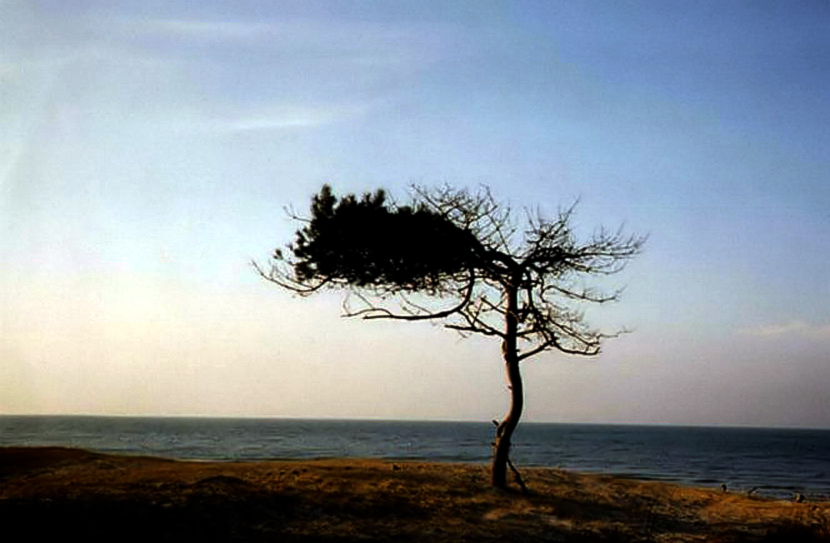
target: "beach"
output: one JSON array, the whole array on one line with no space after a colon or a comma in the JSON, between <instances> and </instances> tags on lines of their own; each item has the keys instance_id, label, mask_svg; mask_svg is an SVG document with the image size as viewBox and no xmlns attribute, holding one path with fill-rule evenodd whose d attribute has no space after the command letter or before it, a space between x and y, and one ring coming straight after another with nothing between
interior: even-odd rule
<instances>
[{"instance_id":1,"label":"beach","mask_svg":"<svg viewBox=\"0 0 830 543\"><path fill-rule=\"evenodd\" d=\"M521 471L530 493L523 494L517 486L505 492L491 488L486 464L435 463L350 459L250 462L204 462L109 454L59 447L0 447L0 517L6 534L24 533L28 539L82 537L84 541L180 541L185 540L250 541L708 541L830 541L830 504L760 498L745 492L733 492L545 468L528 468Z\"/></svg>"}]
</instances>

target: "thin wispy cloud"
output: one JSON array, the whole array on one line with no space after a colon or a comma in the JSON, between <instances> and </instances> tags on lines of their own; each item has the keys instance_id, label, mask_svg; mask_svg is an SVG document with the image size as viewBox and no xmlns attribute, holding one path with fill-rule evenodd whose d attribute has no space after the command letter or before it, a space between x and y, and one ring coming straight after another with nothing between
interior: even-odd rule
<instances>
[{"instance_id":1,"label":"thin wispy cloud","mask_svg":"<svg viewBox=\"0 0 830 543\"><path fill-rule=\"evenodd\" d=\"M125 20L122 24L127 25L140 33L157 37L178 37L205 40L244 40L271 36L277 33L279 25L263 23L223 21L215 21L172 19L156 19L133 22Z\"/></svg>"},{"instance_id":2,"label":"thin wispy cloud","mask_svg":"<svg viewBox=\"0 0 830 543\"><path fill-rule=\"evenodd\" d=\"M453 50L451 43L457 41L461 29L445 25L410 23L406 24L376 23L353 21L321 22L310 19L301 19L264 22L169 18L162 19L123 20L114 25L106 25L116 31L118 39L161 40L208 46L218 45L251 47L297 54L306 53L343 58L352 58L363 64L385 64L402 62L419 65L436 61Z\"/></svg>"},{"instance_id":3,"label":"thin wispy cloud","mask_svg":"<svg viewBox=\"0 0 830 543\"><path fill-rule=\"evenodd\" d=\"M830 341L830 324L814 324L799 320L789 322L770 324L744 330L745 333L764 338L805 338L815 340Z\"/></svg>"},{"instance_id":4,"label":"thin wispy cloud","mask_svg":"<svg viewBox=\"0 0 830 543\"><path fill-rule=\"evenodd\" d=\"M266 117L244 118L229 121L218 125L218 128L223 128L231 132L246 132L276 130L292 128L309 128L327 124L333 121L336 117L322 113L312 112L308 113L303 113L272 117Z\"/></svg>"},{"instance_id":5,"label":"thin wispy cloud","mask_svg":"<svg viewBox=\"0 0 830 543\"><path fill-rule=\"evenodd\" d=\"M193 133L238 134L256 132L308 129L324 126L357 118L365 113L367 106L325 106L310 107L299 105L291 105L266 108L255 112L248 111L235 113L231 112L221 116L213 116L193 114L177 118L165 123L173 130Z\"/></svg>"}]
</instances>

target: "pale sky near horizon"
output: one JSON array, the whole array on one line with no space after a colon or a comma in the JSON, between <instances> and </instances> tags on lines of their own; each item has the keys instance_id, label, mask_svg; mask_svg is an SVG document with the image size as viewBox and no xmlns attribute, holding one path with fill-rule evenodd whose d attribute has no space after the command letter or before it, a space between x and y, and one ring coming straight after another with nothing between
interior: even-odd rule
<instances>
[{"instance_id":1,"label":"pale sky near horizon","mask_svg":"<svg viewBox=\"0 0 830 543\"><path fill-rule=\"evenodd\" d=\"M508 399L497 342L484 338L463 339L435 325L342 320L339 292L299 300L260 280L248 263L289 242L295 227L283 208L302 210L324 182L340 194L383 187L403 200L411 183L475 188L484 185L516 209L535 205L549 214L579 198L575 226L585 236L601 225L651 236L642 255L606 285L628 285L620 303L588 312L598 325L634 329L589 360L548 353L525 362L527 421L830 427L830 3L825 0L763 1L258 2L0 0L0 414L31 413L320 417L488 420L502 416Z\"/></svg>"}]
</instances>

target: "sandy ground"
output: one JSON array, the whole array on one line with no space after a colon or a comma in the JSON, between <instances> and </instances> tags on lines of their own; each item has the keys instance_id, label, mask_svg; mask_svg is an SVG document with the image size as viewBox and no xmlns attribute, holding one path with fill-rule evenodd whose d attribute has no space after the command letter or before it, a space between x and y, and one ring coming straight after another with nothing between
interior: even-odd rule
<instances>
[{"instance_id":1,"label":"sandy ground","mask_svg":"<svg viewBox=\"0 0 830 543\"><path fill-rule=\"evenodd\" d=\"M704 489L544 469L522 470L531 492L497 491L489 486L487 466L473 465L347 460L234 463L194 462L99 454L77 449L51 448L0 448L0 522L4 534L22 534L7 541L43 541L47 539L94 541L692 541L732 542L737 541L795 542L830 541L830 503L790 503Z\"/></svg>"}]
</instances>

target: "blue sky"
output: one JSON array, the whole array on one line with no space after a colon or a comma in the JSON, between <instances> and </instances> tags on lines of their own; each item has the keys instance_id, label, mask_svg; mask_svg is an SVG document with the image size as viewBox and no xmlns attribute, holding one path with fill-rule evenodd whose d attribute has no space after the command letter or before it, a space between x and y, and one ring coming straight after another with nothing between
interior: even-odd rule
<instances>
[{"instance_id":1,"label":"blue sky","mask_svg":"<svg viewBox=\"0 0 830 543\"><path fill-rule=\"evenodd\" d=\"M582 1L564 2L106 2L1 0L0 19L0 413L182 414L490 420L504 412L507 400L498 346L487 339L461 339L437 326L349 321L339 317L341 296L333 292L301 301L262 282L248 264L289 241L295 228L283 208L305 209L310 197L326 181L340 193L384 188L404 199L410 184L488 187L513 208L538 207L549 214L579 198L575 227L586 236L600 225L650 235L645 253L609 285L628 285L619 305L588 311L592 321L611 329L624 325L635 332L609 343L596 359L575 359L551 353L526 361L528 421L828 426L830 354L830 7L827 1L779 2Z\"/></svg>"}]
</instances>

